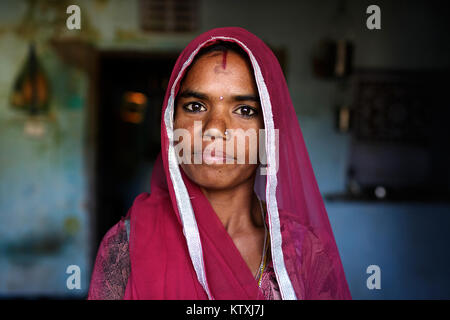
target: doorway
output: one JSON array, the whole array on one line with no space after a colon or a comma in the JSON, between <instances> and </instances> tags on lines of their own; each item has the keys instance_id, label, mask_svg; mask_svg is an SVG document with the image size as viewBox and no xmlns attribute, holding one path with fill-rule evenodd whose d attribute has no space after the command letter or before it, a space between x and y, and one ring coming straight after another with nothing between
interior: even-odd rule
<instances>
[{"instance_id":1,"label":"doorway","mask_svg":"<svg viewBox=\"0 0 450 320\"><path fill-rule=\"evenodd\" d=\"M98 91L97 116L97 143L95 172L96 190L95 245L97 249L105 233L124 216L126 215L136 196L143 192L150 192L150 181L153 164L160 150L160 131L161 111L165 93L172 69L175 63L177 54L154 54L138 52L120 52L116 51L106 52L101 51L98 56L98 80L97 85Z\"/></svg>"}]
</instances>

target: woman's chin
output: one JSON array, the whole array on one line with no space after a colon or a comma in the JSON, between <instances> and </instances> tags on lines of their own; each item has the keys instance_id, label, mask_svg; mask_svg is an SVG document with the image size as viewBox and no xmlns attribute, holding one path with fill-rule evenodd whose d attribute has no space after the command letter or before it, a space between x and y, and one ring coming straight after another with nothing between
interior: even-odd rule
<instances>
[{"instance_id":1,"label":"woman's chin","mask_svg":"<svg viewBox=\"0 0 450 320\"><path fill-rule=\"evenodd\" d=\"M236 165L212 163L214 164L190 165L186 165L182 167L184 171L190 179L200 186L209 189L226 189L234 186L239 183L239 181L243 179L242 171L241 173L240 170L236 170Z\"/></svg>"}]
</instances>

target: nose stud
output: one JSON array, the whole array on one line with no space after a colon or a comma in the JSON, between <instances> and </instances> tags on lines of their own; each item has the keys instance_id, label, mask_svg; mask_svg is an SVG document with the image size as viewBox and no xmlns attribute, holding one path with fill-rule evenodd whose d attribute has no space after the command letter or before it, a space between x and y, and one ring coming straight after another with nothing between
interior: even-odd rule
<instances>
[{"instance_id":1,"label":"nose stud","mask_svg":"<svg viewBox=\"0 0 450 320\"><path fill-rule=\"evenodd\" d=\"M221 96L220 95L219 100L223 100L223 96Z\"/></svg>"}]
</instances>

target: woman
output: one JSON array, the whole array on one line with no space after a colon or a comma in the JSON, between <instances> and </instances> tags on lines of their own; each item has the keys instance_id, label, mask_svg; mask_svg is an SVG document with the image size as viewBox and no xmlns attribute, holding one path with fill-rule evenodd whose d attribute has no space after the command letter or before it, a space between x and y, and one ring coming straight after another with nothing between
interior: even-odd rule
<instances>
[{"instance_id":1,"label":"woman","mask_svg":"<svg viewBox=\"0 0 450 320\"><path fill-rule=\"evenodd\" d=\"M308 156L297 119L280 66L270 49L257 37L242 28L220 28L204 33L192 41L179 56L170 79L162 111L161 132L162 150L154 166L151 183L151 194L145 193L137 197L127 216L106 234L100 246L92 276L89 299L347 299L351 298L334 238Z\"/></svg>"}]
</instances>

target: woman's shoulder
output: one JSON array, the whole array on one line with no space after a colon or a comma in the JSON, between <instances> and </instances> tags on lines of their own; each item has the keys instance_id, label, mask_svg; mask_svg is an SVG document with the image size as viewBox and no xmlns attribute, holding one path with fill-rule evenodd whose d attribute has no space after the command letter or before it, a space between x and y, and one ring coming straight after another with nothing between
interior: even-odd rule
<instances>
[{"instance_id":1,"label":"woman's shoulder","mask_svg":"<svg viewBox=\"0 0 450 320\"><path fill-rule=\"evenodd\" d=\"M123 217L107 231L103 238L102 243L108 246L112 246L121 244L125 242L128 242L127 231L127 225L129 225L129 217Z\"/></svg>"},{"instance_id":2,"label":"woman's shoulder","mask_svg":"<svg viewBox=\"0 0 450 320\"><path fill-rule=\"evenodd\" d=\"M283 209L279 209L280 221L280 225L282 233L289 231L291 237L297 239L301 239L312 243L319 244L321 239L324 234L324 229L317 226L312 226L311 224L307 223L301 219L299 215Z\"/></svg>"},{"instance_id":3,"label":"woman's shoulder","mask_svg":"<svg viewBox=\"0 0 450 320\"><path fill-rule=\"evenodd\" d=\"M122 299L126 286L130 269L129 248L128 243L127 224L128 218L123 218L107 231L101 242L98 250L90 285L88 299L100 299L104 300L115 299Z\"/></svg>"},{"instance_id":4,"label":"woman's shoulder","mask_svg":"<svg viewBox=\"0 0 450 320\"><path fill-rule=\"evenodd\" d=\"M297 284L298 290L303 299L347 299L351 297L346 286L345 276L342 272L342 268L338 252L331 229L324 225L321 226L308 224L302 221L292 213L283 212L279 215L287 215L289 219L281 219L281 225L284 243L289 254L287 258L293 265L293 270L300 270L299 276L299 280L303 285Z\"/></svg>"},{"instance_id":5,"label":"woman's shoulder","mask_svg":"<svg viewBox=\"0 0 450 320\"><path fill-rule=\"evenodd\" d=\"M283 239L283 243L299 256L303 265L308 262L311 262L319 257L323 259L327 258L328 259L334 256L333 253L334 251L332 246L333 242L332 234L328 233L325 228L317 226L313 226L300 220L299 217L282 209L280 213L281 232Z\"/></svg>"},{"instance_id":6,"label":"woman's shoulder","mask_svg":"<svg viewBox=\"0 0 450 320\"><path fill-rule=\"evenodd\" d=\"M158 192L149 193L145 192L140 194L135 198L131 207L130 208L126 217L130 222L143 219L144 221L150 219L153 223L158 217L157 213L163 212L164 213L169 213L168 209L172 207L171 199L169 194Z\"/></svg>"}]
</instances>

